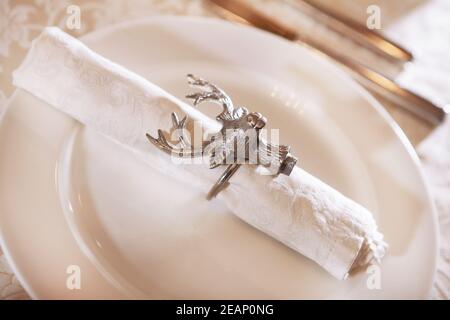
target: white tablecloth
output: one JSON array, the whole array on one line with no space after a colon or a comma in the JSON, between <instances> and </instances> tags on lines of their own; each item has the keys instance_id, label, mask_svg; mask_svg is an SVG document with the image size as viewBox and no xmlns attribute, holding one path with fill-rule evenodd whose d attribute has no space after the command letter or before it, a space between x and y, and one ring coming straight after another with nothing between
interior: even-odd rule
<instances>
[{"instance_id":1,"label":"white tablecloth","mask_svg":"<svg viewBox=\"0 0 450 320\"><path fill-rule=\"evenodd\" d=\"M56 25L74 35L79 36L107 25L134 18L162 14L193 15L215 15L199 0L82 0L74 1L62 0L58 1L48 0L0 0L0 115L14 89L11 83L11 73L20 63L29 47L31 40L47 25ZM374 4L381 8L381 30L415 53L416 61L397 76L398 81L434 101L443 105L450 102L450 60L447 55L450 50L450 0L315 0L349 15L365 23L367 6ZM438 209L441 241L440 258L432 298L450 299L450 118L432 133L428 126L397 108L387 105L388 109L414 144L419 154ZM296 25L313 30L316 34L339 41L340 47L353 46L326 29L316 24L302 14L299 20L299 13L277 0L248 0L269 13L278 15ZM15 277L0 249L0 298L8 299L28 298ZM66 29L67 9L71 5L78 5L81 10L81 29L73 31ZM361 60L370 59L370 54L361 53Z\"/></svg>"}]
</instances>

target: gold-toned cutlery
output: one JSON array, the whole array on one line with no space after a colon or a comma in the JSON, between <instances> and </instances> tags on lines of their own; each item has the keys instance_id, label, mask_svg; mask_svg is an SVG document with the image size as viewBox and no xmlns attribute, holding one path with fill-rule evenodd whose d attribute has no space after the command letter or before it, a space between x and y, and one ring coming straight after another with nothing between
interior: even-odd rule
<instances>
[{"instance_id":1,"label":"gold-toned cutlery","mask_svg":"<svg viewBox=\"0 0 450 320\"><path fill-rule=\"evenodd\" d=\"M286 2L292 6L306 13L325 25L330 29L376 53L383 57L392 61L395 63L404 63L413 60L413 56L412 53L393 41L387 38L380 33L374 30L372 30L357 21L333 11L326 7L310 0L287 0Z\"/></svg>"},{"instance_id":2,"label":"gold-toned cutlery","mask_svg":"<svg viewBox=\"0 0 450 320\"><path fill-rule=\"evenodd\" d=\"M447 112L444 108L436 105L424 98L402 87L389 78L378 72L362 64L357 62L353 59L321 44L305 32L290 27L280 21L265 14L248 4L248 2L240 0L206 0L210 3L215 5L211 8L223 18L230 21L248 24L277 35L300 45L305 45L316 52L337 62L347 71L360 83L372 92L375 92L391 102L400 106L434 125L441 123Z\"/></svg>"}]
</instances>

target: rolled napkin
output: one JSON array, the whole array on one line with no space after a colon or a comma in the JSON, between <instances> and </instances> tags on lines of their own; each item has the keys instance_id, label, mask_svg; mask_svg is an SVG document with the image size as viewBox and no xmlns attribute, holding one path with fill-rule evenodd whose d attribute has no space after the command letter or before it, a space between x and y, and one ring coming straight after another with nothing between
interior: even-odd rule
<instances>
[{"instance_id":1,"label":"rolled napkin","mask_svg":"<svg viewBox=\"0 0 450 320\"><path fill-rule=\"evenodd\" d=\"M209 118L194 108L177 99L138 75L96 54L79 41L56 28L49 27L35 40L24 62L13 74L14 84L101 133L141 154L151 166L184 183L198 187L206 193L218 178L223 169L209 169L206 164L174 164L169 156L150 144L146 137L147 131L154 136L158 129L169 129L172 112L188 116L191 121L201 121L206 128L217 131L220 127L217 122ZM352 269L379 261L385 255L386 245L370 212L366 209L306 172L297 166L289 175L268 176L259 174L256 165L243 165L240 170L232 179L229 187L219 193L218 198L226 204L232 212L244 221L314 261L338 279L345 279Z\"/></svg>"}]
</instances>

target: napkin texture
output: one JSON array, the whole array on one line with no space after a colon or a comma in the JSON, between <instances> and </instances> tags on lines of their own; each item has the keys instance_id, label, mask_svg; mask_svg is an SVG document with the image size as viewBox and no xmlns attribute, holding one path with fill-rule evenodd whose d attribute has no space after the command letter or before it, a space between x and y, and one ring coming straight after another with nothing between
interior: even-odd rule
<instances>
[{"instance_id":1,"label":"napkin texture","mask_svg":"<svg viewBox=\"0 0 450 320\"><path fill-rule=\"evenodd\" d=\"M98 55L74 38L54 27L45 29L41 35L33 41L32 47L24 62L13 74L14 84L101 133L141 154L149 165L184 183L198 187L206 193L224 168L210 170L206 164L174 164L168 155L162 152L148 142L144 133L156 134L157 129L168 129L170 125L170 114L175 111L180 115L186 114L191 121L201 121L207 129L219 129L218 123L134 73ZM379 262L384 255L387 246L370 212L366 209L306 172L297 166L289 176L280 175L275 177L260 175L256 166L245 165L234 176L229 187L217 195L239 218L314 261L338 279L345 279L351 270L372 263Z\"/></svg>"}]
</instances>

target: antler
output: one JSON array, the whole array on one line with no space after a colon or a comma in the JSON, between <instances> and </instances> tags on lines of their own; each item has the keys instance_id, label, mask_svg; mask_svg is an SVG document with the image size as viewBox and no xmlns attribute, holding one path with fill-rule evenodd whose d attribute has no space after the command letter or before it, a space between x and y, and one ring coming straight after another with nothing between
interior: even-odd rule
<instances>
[{"instance_id":1,"label":"antler","mask_svg":"<svg viewBox=\"0 0 450 320\"><path fill-rule=\"evenodd\" d=\"M203 102L210 101L222 105L223 109L222 113L217 116L217 120L233 120L242 115L243 108L235 109L232 101L226 93L215 85L201 78L195 76L191 74L188 74L187 77L190 85L202 89L202 92L193 93L186 96L186 98L193 99L194 107ZM238 110L240 114L235 114Z\"/></svg>"},{"instance_id":2,"label":"antler","mask_svg":"<svg viewBox=\"0 0 450 320\"><path fill-rule=\"evenodd\" d=\"M170 143L167 139L164 132L160 128L158 131L158 138L153 137L147 133L146 135L149 141L162 150L168 153L178 155L176 156L183 157L187 156L191 157L202 156L202 149L194 150L190 148L190 144L184 135L184 129L185 131L187 117L186 116L180 121L176 113L171 113L172 123L172 127L168 132L174 132L177 136L178 143L174 144Z\"/></svg>"}]
</instances>

